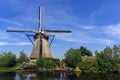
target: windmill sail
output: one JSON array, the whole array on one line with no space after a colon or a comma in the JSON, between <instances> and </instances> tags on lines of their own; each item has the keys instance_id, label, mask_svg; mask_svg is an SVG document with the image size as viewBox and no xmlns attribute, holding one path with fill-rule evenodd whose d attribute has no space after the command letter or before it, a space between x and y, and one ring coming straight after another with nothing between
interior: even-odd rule
<instances>
[{"instance_id":1,"label":"windmill sail","mask_svg":"<svg viewBox=\"0 0 120 80\"><path fill-rule=\"evenodd\" d=\"M9 32L32 32L36 33L38 31L32 30L17 30L13 29L15 30L10 29L6 31Z\"/></svg>"},{"instance_id":2,"label":"windmill sail","mask_svg":"<svg viewBox=\"0 0 120 80\"><path fill-rule=\"evenodd\" d=\"M54 33L71 33L71 31L67 30L45 30L43 31Z\"/></svg>"},{"instance_id":3,"label":"windmill sail","mask_svg":"<svg viewBox=\"0 0 120 80\"><path fill-rule=\"evenodd\" d=\"M39 18L38 22L39 20L38 25L38 31L40 31L41 33L42 29L42 7L39 7Z\"/></svg>"}]
</instances>

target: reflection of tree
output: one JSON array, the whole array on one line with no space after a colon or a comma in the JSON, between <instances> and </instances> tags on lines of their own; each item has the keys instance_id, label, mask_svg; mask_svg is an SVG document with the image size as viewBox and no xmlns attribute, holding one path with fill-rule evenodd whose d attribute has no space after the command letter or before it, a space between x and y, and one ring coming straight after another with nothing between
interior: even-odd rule
<instances>
[{"instance_id":1,"label":"reflection of tree","mask_svg":"<svg viewBox=\"0 0 120 80\"><path fill-rule=\"evenodd\" d=\"M78 78L79 78L81 74L81 73L82 72L78 71L76 72L75 73Z\"/></svg>"},{"instance_id":2,"label":"reflection of tree","mask_svg":"<svg viewBox=\"0 0 120 80\"><path fill-rule=\"evenodd\" d=\"M54 72L53 77L53 79L58 80L64 80L68 77L67 76L66 72Z\"/></svg>"},{"instance_id":3,"label":"reflection of tree","mask_svg":"<svg viewBox=\"0 0 120 80\"><path fill-rule=\"evenodd\" d=\"M106 74L100 74L99 77L100 80L119 80L120 78L120 73L108 73Z\"/></svg>"},{"instance_id":4,"label":"reflection of tree","mask_svg":"<svg viewBox=\"0 0 120 80\"><path fill-rule=\"evenodd\" d=\"M23 70L22 72L18 72L17 74L20 80L25 80L27 76L27 75Z\"/></svg>"},{"instance_id":5,"label":"reflection of tree","mask_svg":"<svg viewBox=\"0 0 120 80\"><path fill-rule=\"evenodd\" d=\"M20 80L24 80L29 78L31 80L39 80L36 74L36 72L32 71L24 71L16 73L19 75Z\"/></svg>"},{"instance_id":6,"label":"reflection of tree","mask_svg":"<svg viewBox=\"0 0 120 80\"><path fill-rule=\"evenodd\" d=\"M27 72L21 71L23 72L16 72L18 73L12 72L8 72L0 73L0 80L119 80L120 78L120 73L116 73L102 74L88 73L84 73L80 74L82 73L70 72L38 72L34 71L36 72L32 71L25 71Z\"/></svg>"},{"instance_id":7,"label":"reflection of tree","mask_svg":"<svg viewBox=\"0 0 120 80\"><path fill-rule=\"evenodd\" d=\"M15 78L16 73L14 72L2 72L4 73L0 73L0 80L14 80Z\"/></svg>"},{"instance_id":8,"label":"reflection of tree","mask_svg":"<svg viewBox=\"0 0 120 80\"><path fill-rule=\"evenodd\" d=\"M53 80L54 79L53 72L37 72L37 77L42 80Z\"/></svg>"},{"instance_id":9,"label":"reflection of tree","mask_svg":"<svg viewBox=\"0 0 120 80\"><path fill-rule=\"evenodd\" d=\"M37 72L32 71L26 72L22 71L24 72L20 72L16 73L18 74L20 80L24 80L29 78L31 80L41 80L39 79L44 80L53 80L54 79L61 80L61 79L65 80L69 77L67 76L71 76L72 74L73 73L61 72L39 72L35 71ZM76 76L75 75L75 77L76 77Z\"/></svg>"},{"instance_id":10,"label":"reflection of tree","mask_svg":"<svg viewBox=\"0 0 120 80\"><path fill-rule=\"evenodd\" d=\"M41 80L39 79L44 80L53 80L54 79L53 72L44 72L30 71L25 71L21 72L16 73L19 75L19 79L22 80L28 79L33 80Z\"/></svg>"},{"instance_id":11,"label":"reflection of tree","mask_svg":"<svg viewBox=\"0 0 120 80\"><path fill-rule=\"evenodd\" d=\"M79 78L74 76L74 77L69 76L69 79L73 80L71 79L76 80L119 80L120 78L119 74L120 76L120 74L112 73L107 74L106 72L106 74L102 74L92 73L85 73L81 74Z\"/></svg>"},{"instance_id":12,"label":"reflection of tree","mask_svg":"<svg viewBox=\"0 0 120 80\"><path fill-rule=\"evenodd\" d=\"M73 80L75 80L80 78L80 73L79 72L75 73L77 72L73 73L75 72L55 72L54 75L54 79L61 80L70 80L68 79Z\"/></svg>"}]
</instances>

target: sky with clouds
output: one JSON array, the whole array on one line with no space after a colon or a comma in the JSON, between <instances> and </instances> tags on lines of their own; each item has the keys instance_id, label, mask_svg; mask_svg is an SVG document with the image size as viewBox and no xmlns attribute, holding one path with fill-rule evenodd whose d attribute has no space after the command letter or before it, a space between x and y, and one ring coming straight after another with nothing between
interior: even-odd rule
<instances>
[{"instance_id":1,"label":"sky with clouds","mask_svg":"<svg viewBox=\"0 0 120 80\"><path fill-rule=\"evenodd\" d=\"M120 0L1 0L0 7L0 51L11 51L18 55L21 50L24 50L27 55L30 56L32 48L32 45L25 35L29 33L9 33L5 31L8 29L32 29L37 30L38 28L38 7L41 6L43 7L43 29L47 29L70 30L72 31L72 34L56 34L56 36L51 46L51 50L53 57L57 57L62 58L64 57L64 53L71 47L75 48L79 48L80 46L84 46L94 52L96 50L101 51L104 47L108 46L112 46L111 47L116 44L119 45L120 43L120 15Z\"/></svg>"}]
</instances>

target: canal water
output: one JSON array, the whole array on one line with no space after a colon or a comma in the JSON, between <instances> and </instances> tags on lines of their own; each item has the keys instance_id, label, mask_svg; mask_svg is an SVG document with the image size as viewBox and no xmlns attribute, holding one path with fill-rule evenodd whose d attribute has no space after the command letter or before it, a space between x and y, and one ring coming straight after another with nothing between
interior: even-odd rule
<instances>
[{"instance_id":1,"label":"canal water","mask_svg":"<svg viewBox=\"0 0 120 80\"><path fill-rule=\"evenodd\" d=\"M19 71L21 72L4 72L0 73L0 80L120 80L120 73L114 73L100 74L95 74L91 73L87 74L88 73L82 73L82 74L78 72L75 73L71 72L67 73L69 72L44 72L30 71L23 72Z\"/></svg>"}]
</instances>

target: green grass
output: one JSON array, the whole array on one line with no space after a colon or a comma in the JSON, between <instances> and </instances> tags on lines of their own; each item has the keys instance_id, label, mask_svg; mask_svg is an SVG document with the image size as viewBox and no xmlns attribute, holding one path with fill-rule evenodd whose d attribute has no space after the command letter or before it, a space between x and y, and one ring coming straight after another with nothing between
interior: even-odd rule
<instances>
[{"instance_id":1,"label":"green grass","mask_svg":"<svg viewBox=\"0 0 120 80\"><path fill-rule=\"evenodd\" d=\"M8 72L15 71L22 65L20 64L16 64L15 66L11 67L0 67L0 72Z\"/></svg>"}]
</instances>

